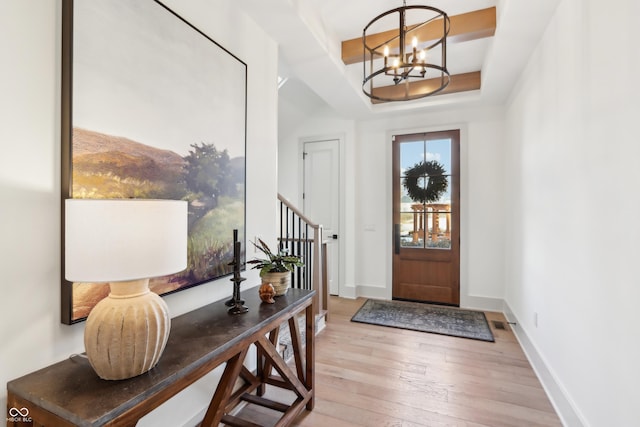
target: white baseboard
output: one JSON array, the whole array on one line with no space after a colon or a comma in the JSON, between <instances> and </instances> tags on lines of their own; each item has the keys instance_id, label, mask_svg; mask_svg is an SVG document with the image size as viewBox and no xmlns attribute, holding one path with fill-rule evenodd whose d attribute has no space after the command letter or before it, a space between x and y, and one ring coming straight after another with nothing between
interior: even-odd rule
<instances>
[{"instance_id":1,"label":"white baseboard","mask_svg":"<svg viewBox=\"0 0 640 427\"><path fill-rule=\"evenodd\" d=\"M356 297L389 300L391 299L390 291L387 287L382 287L363 285L359 285L355 288L356 292Z\"/></svg>"},{"instance_id":2,"label":"white baseboard","mask_svg":"<svg viewBox=\"0 0 640 427\"><path fill-rule=\"evenodd\" d=\"M340 292L339 297L343 298L352 299L362 298L383 299L391 299L390 291L386 288L376 286L362 285L345 285L340 288Z\"/></svg>"},{"instance_id":3,"label":"white baseboard","mask_svg":"<svg viewBox=\"0 0 640 427\"><path fill-rule=\"evenodd\" d=\"M503 312L504 299L498 298L471 296L462 296L460 307L463 308L480 310L485 311L492 311ZM341 297L354 299L359 297L377 299L388 300L392 299L389 289L380 287L363 285L357 285L359 286L349 288L354 290L353 294L341 295Z\"/></svg>"},{"instance_id":4,"label":"white baseboard","mask_svg":"<svg viewBox=\"0 0 640 427\"><path fill-rule=\"evenodd\" d=\"M504 300L500 298L487 297L471 296L461 296L460 307L462 308L496 312L502 312L504 305Z\"/></svg>"},{"instance_id":5,"label":"white baseboard","mask_svg":"<svg viewBox=\"0 0 640 427\"><path fill-rule=\"evenodd\" d=\"M563 387L556 381L555 377L534 345L523 328L506 301L504 301L502 310L508 321L514 323L510 325L519 343L547 394L550 400L562 422L565 427L587 427L588 424L582 420Z\"/></svg>"},{"instance_id":6,"label":"white baseboard","mask_svg":"<svg viewBox=\"0 0 640 427\"><path fill-rule=\"evenodd\" d=\"M326 325L326 318L325 316L321 316L320 318L316 320L316 334L320 332L325 329Z\"/></svg>"},{"instance_id":7,"label":"white baseboard","mask_svg":"<svg viewBox=\"0 0 640 427\"><path fill-rule=\"evenodd\" d=\"M343 285L345 286L340 286L340 290L339 297L344 298L352 299L356 299L357 297L356 291L356 287L352 285Z\"/></svg>"}]
</instances>

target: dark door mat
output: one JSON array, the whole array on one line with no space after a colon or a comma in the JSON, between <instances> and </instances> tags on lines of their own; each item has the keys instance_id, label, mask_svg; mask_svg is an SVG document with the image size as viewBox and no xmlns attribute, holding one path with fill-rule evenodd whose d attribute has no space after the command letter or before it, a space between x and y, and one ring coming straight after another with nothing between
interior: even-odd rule
<instances>
[{"instance_id":1,"label":"dark door mat","mask_svg":"<svg viewBox=\"0 0 640 427\"><path fill-rule=\"evenodd\" d=\"M402 301L373 300L369 298L352 318L351 321L356 322L439 334L485 341L494 342L494 338L485 316L483 312L450 307Z\"/></svg>"}]
</instances>

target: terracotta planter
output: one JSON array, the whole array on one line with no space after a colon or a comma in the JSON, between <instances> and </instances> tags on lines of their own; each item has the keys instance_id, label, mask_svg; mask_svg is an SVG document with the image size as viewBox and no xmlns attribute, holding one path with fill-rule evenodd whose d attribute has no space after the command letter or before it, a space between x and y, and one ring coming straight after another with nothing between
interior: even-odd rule
<instances>
[{"instance_id":1,"label":"terracotta planter","mask_svg":"<svg viewBox=\"0 0 640 427\"><path fill-rule=\"evenodd\" d=\"M262 283L269 283L274 287L275 293L275 297L280 296L285 294L290 286L291 280L291 272L269 272L261 275Z\"/></svg>"}]
</instances>

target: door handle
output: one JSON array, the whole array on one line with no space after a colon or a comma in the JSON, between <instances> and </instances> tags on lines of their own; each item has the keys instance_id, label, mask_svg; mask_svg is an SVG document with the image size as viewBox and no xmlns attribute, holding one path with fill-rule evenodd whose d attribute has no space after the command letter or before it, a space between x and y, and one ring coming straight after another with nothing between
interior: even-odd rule
<instances>
[{"instance_id":1,"label":"door handle","mask_svg":"<svg viewBox=\"0 0 640 427\"><path fill-rule=\"evenodd\" d=\"M338 235L336 234L334 234L330 237L335 240L339 239L338 238Z\"/></svg>"},{"instance_id":2,"label":"door handle","mask_svg":"<svg viewBox=\"0 0 640 427\"><path fill-rule=\"evenodd\" d=\"M396 255L399 254L400 248L400 224L394 224L394 251Z\"/></svg>"}]
</instances>

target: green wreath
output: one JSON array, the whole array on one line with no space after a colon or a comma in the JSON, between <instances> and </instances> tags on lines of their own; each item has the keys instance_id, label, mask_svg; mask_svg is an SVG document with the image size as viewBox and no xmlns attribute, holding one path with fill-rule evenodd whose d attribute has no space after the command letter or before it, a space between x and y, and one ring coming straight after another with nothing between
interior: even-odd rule
<instances>
[{"instance_id":1,"label":"green wreath","mask_svg":"<svg viewBox=\"0 0 640 427\"><path fill-rule=\"evenodd\" d=\"M411 168L406 171L403 184L410 198L416 202L427 203L437 201L444 194L448 187L448 181L445 175L446 171L443 165L434 160L430 161L423 161L416 164ZM426 187L420 186L418 183L420 178L429 179Z\"/></svg>"}]
</instances>

